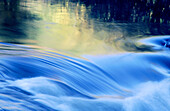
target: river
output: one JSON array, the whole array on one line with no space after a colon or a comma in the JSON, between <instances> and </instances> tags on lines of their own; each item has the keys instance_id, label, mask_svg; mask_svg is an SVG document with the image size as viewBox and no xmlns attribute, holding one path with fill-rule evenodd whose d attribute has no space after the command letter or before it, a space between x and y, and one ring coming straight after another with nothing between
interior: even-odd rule
<instances>
[{"instance_id":1,"label":"river","mask_svg":"<svg viewBox=\"0 0 170 111\"><path fill-rule=\"evenodd\" d=\"M117 0L63 0L0 0L0 110L5 111L170 111L170 45L169 4L169 0L141 0L137 1Z\"/></svg>"}]
</instances>

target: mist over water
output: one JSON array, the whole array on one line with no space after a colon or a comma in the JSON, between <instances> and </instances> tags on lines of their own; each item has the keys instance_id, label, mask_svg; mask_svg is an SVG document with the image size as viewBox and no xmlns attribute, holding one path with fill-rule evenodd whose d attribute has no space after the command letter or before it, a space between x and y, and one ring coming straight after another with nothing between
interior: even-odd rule
<instances>
[{"instance_id":1,"label":"mist over water","mask_svg":"<svg viewBox=\"0 0 170 111\"><path fill-rule=\"evenodd\" d=\"M97 111L170 111L170 57L169 8L169 1L165 0L161 1L157 0L141 0L137 1L115 0L92 0L25 0L0 0L0 110L5 111Z\"/></svg>"}]
</instances>

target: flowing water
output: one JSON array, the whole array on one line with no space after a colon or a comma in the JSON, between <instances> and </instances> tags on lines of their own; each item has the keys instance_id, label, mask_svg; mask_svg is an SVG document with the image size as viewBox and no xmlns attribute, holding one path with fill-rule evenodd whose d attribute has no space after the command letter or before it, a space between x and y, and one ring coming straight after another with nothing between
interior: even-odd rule
<instances>
[{"instance_id":1,"label":"flowing water","mask_svg":"<svg viewBox=\"0 0 170 111\"><path fill-rule=\"evenodd\" d=\"M157 0L128 1L124 0L119 1L115 0L96 0L92 1L88 0L0 0L0 111L169 111L170 109L170 35L169 26L169 4L168 0L164 0L161 2Z\"/></svg>"}]
</instances>

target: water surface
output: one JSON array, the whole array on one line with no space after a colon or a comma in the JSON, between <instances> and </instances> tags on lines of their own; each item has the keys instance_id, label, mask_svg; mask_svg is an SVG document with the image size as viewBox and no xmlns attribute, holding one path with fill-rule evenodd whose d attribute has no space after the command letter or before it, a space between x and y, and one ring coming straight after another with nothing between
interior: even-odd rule
<instances>
[{"instance_id":1,"label":"water surface","mask_svg":"<svg viewBox=\"0 0 170 111\"><path fill-rule=\"evenodd\" d=\"M36 110L45 111L97 111L95 110L104 111L170 111L170 74L170 52L169 9L169 4L168 0L161 1L157 0L128 1L124 0L119 1L115 0L92 0L94 1L86 0L0 0L0 90L0 110L5 111L32 111Z\"/></svg>"}]
</instances>

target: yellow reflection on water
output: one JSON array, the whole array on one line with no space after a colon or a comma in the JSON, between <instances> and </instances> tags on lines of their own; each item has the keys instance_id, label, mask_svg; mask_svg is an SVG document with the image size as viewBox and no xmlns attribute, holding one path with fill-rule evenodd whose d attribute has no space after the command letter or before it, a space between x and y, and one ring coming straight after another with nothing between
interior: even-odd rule
<instances>
[{"instance_id":1,"label":"yellow reflection on water","mask_svg":"<svg viewBox=\"0 0 170 111\"><path fill-rule=\"evenodd\" d=\"M90 53L94 54L98 54L112 52L109 50L113 50L113 47L112 47L107 44L102 40L96 39L98 35L94 30L94 21L88 19L88 16L86 7L82 4L65 1L64 2L60 1L59 2L52 5L51 5L50 1L49 3L45 3L41 1L33 1L35 2L31 2L31 4L26 4L27 6L32 8L28 8L32 13L36 13L41 19L41 21L35 22L34 25L38 26L36 39L38 45L56 49L58 50L62 50L71 52L75 54L86 54ZM107 35L109 34L105 35L103 36L109 36ZM30 35L31 37L31 32Z\"/></svg>"}]
</instances>

